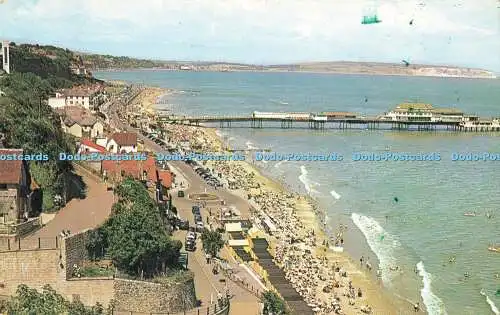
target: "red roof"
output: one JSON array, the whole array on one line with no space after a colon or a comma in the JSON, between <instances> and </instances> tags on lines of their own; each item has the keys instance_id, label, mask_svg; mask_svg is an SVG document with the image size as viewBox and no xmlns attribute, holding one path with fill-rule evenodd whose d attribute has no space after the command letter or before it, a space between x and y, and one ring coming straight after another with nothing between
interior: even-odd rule
<instances>
[{"instance_id":1,"label":"red roof","mask_svg":"<svg viewBox=\"0 0 500 315\"><path fill-rule=\"evenodd\" d=\"M124 176L131 176L136 179L141 179L143 171L147 172L147 179L152 181L156 181L156 169L155 160L153 156L149 155L145 161L129 160L118 161L110 160L103 160L101 165L102 171L106 171L108 177L112 178L118 175L118 178L123 171Z\"/></svg>"},{"instance_id":2,"label":"red roof","mask_svg":"<svg viewBox=\"0 0 500 315\"><path fill-rule=\"evenodd\" d=\"M171 188L172 184L173 177L171 172L167 170L158 170L158 175L162 185L163 186L166 188Z\"/></svg>"},{"instance_id":3,"label":"red roof","mask_svg":"<svg viewBox=\"0 0 500 315\"><path fill-rule=\"evenodd\" d=\"M88 139L82 139L81 141L81 145L82 145L92 148L96 150L98 150L98 152L106 152L106 149L104 147L97 144Z\"/></svg>"},{"instance_id":4,"label":"red roof","mask_svg":"<svg viewBox=\"0 0 500 315\"><path fill-rule=\"evenodd\" d=\"M123 146L133 146L137 145L137 133L124 132L122 133L116 133L112 134L111 139L113 139L118 145Z\"/></svg>"},{"instance_id":5,"label":"red roof","mask_svg":"<svg viewBox=\"0 0 500 315\"><path fill-rule=\"evenodd\" d=\"M19 184L21 180L22 160L4 160L0 159L0 184ZM8 155L12 154L16 155L23 154L23 149L0 149L0 155Z\"/></svg>"}]
</instances>

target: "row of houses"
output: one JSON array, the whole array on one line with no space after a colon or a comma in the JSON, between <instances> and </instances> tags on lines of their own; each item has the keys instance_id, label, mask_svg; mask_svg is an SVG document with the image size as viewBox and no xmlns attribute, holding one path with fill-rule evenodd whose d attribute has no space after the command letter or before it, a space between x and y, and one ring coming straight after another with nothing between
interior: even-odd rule
<instances>
[{"instance_id":1,"label":"row of houses","mask_svg":"<svg viewBox=\"0 0 500 315\"><path fill-rule=\"evenodd\" d=\"M173 173L163 165L158 164L153 153L149 152L142 152L137 149L137 135L134 133L115 133L106 138L99 138L95 142L89 139L82 139L79 144L78 154L85 154L95 153L106 154L123 154L128 153L141 154L145 156L145 160L123 160L119 161L113 160L108 160L88 162L89 166L100 173L106 179L117 183L126 177L131 177L146 182L150 185L159 182L164 189L171 189L173 181Z\"/></svg>"},{"instance_id":2,"label":"row of houses","mask_svg":"<svg viewBox=\"0 0 500 315\"><path fill-rule=\"evenodd\" d=\"M143 182L149 187L156 187L161 193L156 196L165 196L173 181L173 175L165 165L158 164L153 154L146 152L141 152L142 148L136 133L118 132L106 132L109 128L103 118L91 112L92 97L96 97L97 89L85 91L79 94L72 89L58 92L49 102L59 116L63 131L78 139L78 153L84 153L99 152L107 155L120 154L136 154L142 153L147 157L143 160L109 160L90 162L86 165L91 167L105 179L116 183L127 177L132 177ZM28 162L21 160L12 160L0 159L0 236L20 235L22 229L39 227L39 216L42 206L42 198L43 188L38 187L30 172ZM23 150L14 148L3 148L0 140L0 155L18 155L23 154Z\"/></svg>"}]
</instances>

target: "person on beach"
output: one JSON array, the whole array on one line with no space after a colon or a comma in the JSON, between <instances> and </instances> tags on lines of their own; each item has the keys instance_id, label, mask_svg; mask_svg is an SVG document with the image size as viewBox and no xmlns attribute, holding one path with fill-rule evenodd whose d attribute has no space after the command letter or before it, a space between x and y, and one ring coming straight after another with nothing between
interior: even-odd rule
<instances>
[{"instance_id":1,"label":"person on beach","mask_svg":"<svg viewBox=\"0 0 500 315\"><path fill-rule=\"evenodd\" d=\"M362 267L364 259L364 258L365 257L361 256L360 260L360 264Z\"/></svg>"},{"instance_id":2,"label":"person on beach","mask_svg":"<svg viewBox=\"0 0 500 315\"><path fill-rule=\"evenodd\" d=\"M420 308L419 302L418 302L414 304L414 310L415 312L419 312Z\"/></svg>"}]
</instances>

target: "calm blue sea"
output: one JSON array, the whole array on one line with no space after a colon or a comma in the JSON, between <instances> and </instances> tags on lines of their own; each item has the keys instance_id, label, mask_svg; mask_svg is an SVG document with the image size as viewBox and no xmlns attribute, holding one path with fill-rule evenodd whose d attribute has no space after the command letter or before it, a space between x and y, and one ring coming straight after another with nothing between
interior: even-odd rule
<instances>
[{"instance_id":1,"label":"calm blue sea","mask_svg":"<svg viewBox=\"0 0 500 315\"><path fill-rule=\"evenodd\" d=\"M500 243L500 161L476 162L451 161L452 152L500 152L500 134L403 132L356 130L329 130L325 131L233 128L219 131L233 148L268 148L281 153L306 152L336 152L344 156L343 162L256 162L266 173L286 182L291 188L307 193L316 198L327 213L329 230L336 233L341 223L350 226L345 239L347 250L357 260L362 255L379 262L384 283L395 293L412 302L422 301L430 314L492 314L500 301L494 294L500 286L500 254L487 251L489 244ZM168 98L169 105L161 105L177 113L198 114L249 114L253 111L349 111L364 115L380 114L405 101L427 102L437 107L454 107L485 117L500 116L500 80L488 80L291 73L227 73L148 71L101 72L96 75L104 79L121 80L176 89L176 93ZM441 161L389 162L354 162L351 157L353 152L388 152L440 153ZM465 212L478 212L476 217L463 216ZM402 271L394 272L389 269L398 265ZM493 215L489 220L485 213Z\"/></svg>"}]
</instances>

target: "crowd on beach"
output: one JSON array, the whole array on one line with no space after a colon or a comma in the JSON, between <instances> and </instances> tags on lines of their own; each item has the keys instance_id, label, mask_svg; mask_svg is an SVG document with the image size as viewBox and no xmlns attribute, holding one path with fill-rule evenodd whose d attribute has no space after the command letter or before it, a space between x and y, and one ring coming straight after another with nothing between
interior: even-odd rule
<instances>
[{"instance_id":1,"label":"crowd on beach","mask_svg":"<svg viewBox=\"0 0 500 315\"><path fill-rule=\"evenodd\" d=\"M361 288L354 288L347 272L336 262L329 261L326 257L317 253L327 251L328 245L326 241L322 244L317 244L317 238L313 229L304 225L296 214L296 202L302 197L296 194L277 189L272 189L261 183L250 167L244 167L240 162L212 161L209 166L224 177L232 180L234 187L246 193L250 204L254 209L254 221L258 224L265 218L270 218L276 227L272 234L276 264L283 268L287 279L298 292L317 314L343 314L349 310L368 314L372 312L371 307L363 303L363 292ZM189 126L167 126L168 132L167 138L173 143L187 139L191 142L191 147L195 146L207 152L221 151L222 145L215 135L202 129Z\"/></svg>"}]
</instances>

